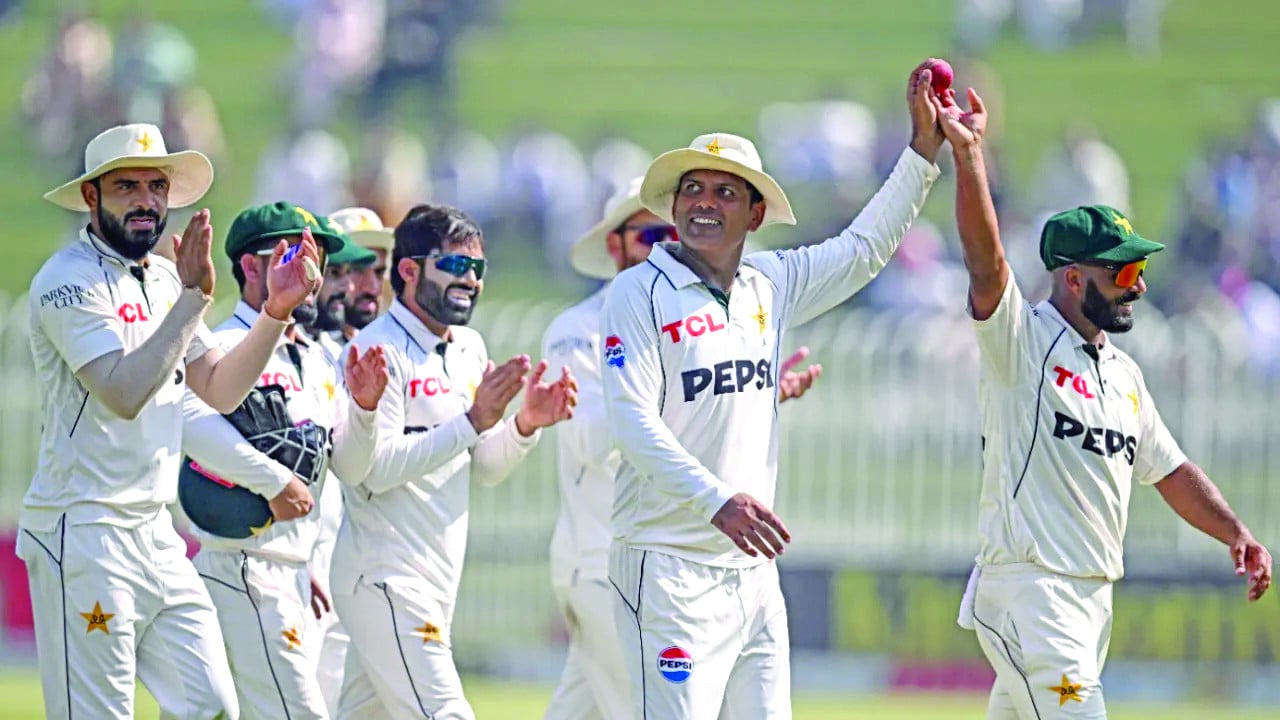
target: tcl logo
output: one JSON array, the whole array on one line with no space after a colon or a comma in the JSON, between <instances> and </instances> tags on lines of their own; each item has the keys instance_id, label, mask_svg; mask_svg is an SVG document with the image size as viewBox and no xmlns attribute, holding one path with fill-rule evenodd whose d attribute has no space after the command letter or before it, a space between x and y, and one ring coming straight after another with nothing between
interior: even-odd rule
<instances>
[{"instance_id":1,"label":"tcl logo","mask_svg":"<svg viewBox=\"0 0 1280 720\"><path fill-rule=\"evenodd\" d=\"M146 313L141 303L128 303L121 305L116 312L124 323L144 322L149 321L150 317Z\"/></svg>"},{"instance_id":2,"label":"tcl logo","mask_svg":"<svg viewBox=\"0 0 1280 720\"><path fill-rule=\"evenodd\" d=\"M1055 410L1055 424L1053 436L1059 439L1080 438L1081 448L1101 456L1110 458L1123 450L1125 459L1130 466L1134 465L1137 438L1109 428L1088 427L1076 419Z\"/></svg>"},{"instance_id":3,"label":"tcl logo","mask_svg":"<svg viewBox=\"0 0 1280 720\"><path fill-rule=\"evenodd\" d=\"M266 372L261 374L260 379L260 386L275 385L280 385L284 390L298 392L302 391L303 389L297 378L286 373L278 372L272 373Z\"/></svg>"},{"instance_id":4,"label":"tcl logo","mask_svg":"<svg viewBox=\"0 0 1280 720\"><path fill-rule=\"evenodd\" d=\"M1053 369L1057 376L1056 383L1058 387L1065 387L1070 380L1070 387L1078 394L1087 399L1092 399L1096 396L1090 391L1086 378L1060 366L1055 366Z\"/></svg>"},{"instance_id":5,"label":"tcl logo","mask_svg":"<svg viewBox=\"0 0 1280 720\"><path fill-rule=\"evenodd\" d=\"M447 378L427 378L425 379L414 379L409 382L410 397L425 396L433 396L452 392L452 386Z\"/></svg>"},{"instance_id":6,"label":"tcl logo","mask_svg":"<svg viewBox=\"0 0 1280 720\"><path fill-rule=\"evenodd\" d=\"M753 385L756 389L773 388L774 382L769 361L761 359L757 361L745 360L727 361L715 364L711 369L697 368L681 372L685 402L693 401L697 395L711 387L714 395L742 392Z\"/></svg>"},{"instance_id":7,"label":"tcl logo","mask_svg":"<svg viewBox=\"0 0 1280 720\"><path fill-rule=\"evenodd\" d=\"M697 337L707 333L720 331L725 328L725 324L717 324L711 313L706 313L702 315L694 315L682 320L667 324L662 327L662 332L669 334L673 343L680 343L682 338L681 328L683 328L689 337Z\"/></svg>"}]
</instances>

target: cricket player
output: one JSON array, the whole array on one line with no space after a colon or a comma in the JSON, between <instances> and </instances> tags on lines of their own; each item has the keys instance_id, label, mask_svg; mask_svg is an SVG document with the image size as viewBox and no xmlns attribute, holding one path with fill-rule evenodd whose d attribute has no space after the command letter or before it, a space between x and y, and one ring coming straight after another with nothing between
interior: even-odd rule
<instances>
[{"instance_id":1,"label":"cricket player","mask_svg":"<svg viewBox=\"0 0 1280 720\"><path fill-rule=\"evenodd\" d=\"M337 718L473 718L451 656L450 628L467 538L469 491L473 480L486 485L502 481L537 441L540 429L570 417L576 397L574 378L566 368L558 382L544 382L545 360L530 372L530 359L522 354L495 368L478 333L466 327L482 289L486 266L480 228L459 209L427 204L414 207L395 231L392 281L398 297L391 309L360 332L360 342L385 348L390 381L377 411L378 441L369 471L362 479L342 478L346 514L335 546L332 573L333 602L352 640ZM505 408L523 387L524 404L512 419L503 420Z\"/></svg>"},{"instance_id":2,"label":"cricket player","mask_svg":"<svg viewBox=\"0 0 1280 720\"><path fill-rule=\"evenodd\" d=\"M347 242L342 249L330 256L324 271L324 280L320 291L316 298L314 319L304 325L304 329L308 336L318 344L333 365L340 365L343 347L357 330L348 324L348 315L355 312L351 307L357 292L357 284L363 271L373 266L379 260L374 252L353 242ZM323 219L324 223L333 223L335 230L342 231L331 219Z\"/></svg>"},{"instance_id":3,"label":"cricket player","mask_svg":"<svg viewBox=\"0 0 1280 720\"><path fill-rule=\"evenodd\" d=\"M309 506L304 514L292 520L277 514L247 537L193 529L202 546L193 560L216 607L243 718L329 718L317 676L315 646L307 642L314 581L308 569L322 517ZM374 410L386 384L383 349L374 347L358 358L356 346L349 347L343 383L339 383L335 367L315 342L308 340L298 327L318 314L314 298L294 309L291 322L262 373L259 385L281 385L291 421L309 421L330 432L332 473L362 478L370 460L374 441ZM265 281L264 253L282 239L293 246L309 236L319 240L325 251L340 256L348 241L335 227L292 203L280 202L246 209L234 220L225 245L242 297L231 316L213 332L223 348L235 348L270 298ZM191 459L220 479L251 489L266 498L276 498L290 488L307 498L318 497L327 483L337 482L321 471L311 487L281 463L271 472L222 466L227 459L256 451L222 416L210 411L187 423L189 434L184 446ZM197 480L213 491L203 498L215 506L221 496L216 479ZM323 588L316 588L314 603L327 606Z\"/></svg>"},{"instance_id":4,"label":"cricket player","mask_svg":"<svg viewBox=\"0 0 1280 720\"><path fill-rule=\"evenodd\" d=\"M933 161L943 141L930 96L929 73L923 64L911 73L907 94L913 136L884 185L841 235L810 247L741 255L747 234L769 223L795 223L787 198L774 179L764 172L752 142L723 132L701 135L687 148L662 154L647 170L640 194L644 207L678 227L680 242L655 245L646 263L621 272L610 287L603 311L603 386L608 428L623 457L616 481L609 577L616 590L615 613L623 634L634 718L790 718L789 631L774 559L792 538L773 511L777 462L777 373L784 330L822 313L867 284L887 262L920 209L939 172Z\"/></svg>"},{"instance_id":5,"label":"cricket player","mask_svg":"<svg viewBox=\"0 0 1280 720\"><path fill-rule=\"evenodd\" d=\"M569 367L580 386L574 417L560 425L557 435L560 510L550 546L552 585L570 637L565 669L545 715L546 720L630 717L631 709L621 641L613 611L614 591L608 582L608 551L612 538L610 523L613 500L613 480L622 458L613 446L605 422L601 377L600 315L608 285L559 315L550 323L543 340L543 356L551 366ZM621 271L646 261L655 243L679 240L674 227L640 205L641 177L637 177L606 203L604 218L576 241L571 254L571 265L585 276L608 280ZM808 348L801 348L783 364L778 401L801 396L821 373L820 364L797 373L789 369L807 356Z\"/></svg>"},{"instance_id":6,"label":"cricket player","mask_svg":"<svg viewBox=\"0 0 1280 720\"><path fill-rule=\"evenodd\" d=\"M343 262L343 270L331 285L329 273L322 294L329 289L331 297L340 293L342 307L333 313L339 320L329 332L315 332L316 322L311 329L341 374L341 344L351 340L384 309L381 304L394 237L392 230L385 228L376 214L366 208L348 208L332 213L327 220L342 231L351 242L334 258ZM328 604L332 556L343 514L341 483L327 483L317 500L320 515L318 535L309 564L312 580L319 590L317 597L325 600L315 606L315 626L304 640L310 647L308 654L316 659L318 680L325 703L332 717L337 714L350 638L339 617ZM323 317L323 301L317 303Z\"/></svg>"},{"instance_id":7,"label":"cricket player","mask_svg":"<svg viewBox=\"0 0 1280 720\"><path fill-rule=\"evenodd\" d=\"M1154 486L1182 519L1228 546L1237 575L1248 574L1249 600L1258 600L1271 584L1271 556L1233 512L1204 472L1188 460L1163 423L1136 362L1112 344L1108 333L1125 333L1134 326L1133 306L1148 289L1142 274L1150 256L1165 246L1139 236L1127 217L1107 206L1078 207L1052 216L1041 231L1040 255L1053 280L1050 298L1033 306L1024 299L1005 259L985 172L981 145L988 117L979 95L968 90L969 112L935 104L958 169L956 215L970 279L969 303L981 356L979 394L983 433L983 480L978 514L982 545L960 615L961 625L976 629L980 646L998 674L987 708L992 719L1106 718L1100 680L1112 627L1112 584L1123 576L1123 540L1133 482Z\"/></svg>"},{"instance_id":8,"label":"cricket player","mask_svg":"<svg viewBox=\"0 0 1280 720\"><path fill-rule=\"evenodd\" d=\"M33 279L30 294L32 354L42 387L42 437L37 471L23 501L17 552L28 567L46 712L52 718L132 718L135 681L140 678L156 699L165 718L235 718L239 712L210 595L187 558L166 506L175 501L185 387L220 412L232 412L256 383L292 313L320 284L315 242L303 242L299 258L283 263L284 243L273 248L263 270L273 301L232 351L222 352L201 320L215 290L209 211L199 210L175 244L175 263L150 253L165 229L168 208L192 205L208 191L213 175L211 163L198 151L169 153L156 126L138 124L112 127L92 139L85 150L85 174L44 195L60 207L90 214L77 240L53 254Z\"/></svg>"}]
</instances>

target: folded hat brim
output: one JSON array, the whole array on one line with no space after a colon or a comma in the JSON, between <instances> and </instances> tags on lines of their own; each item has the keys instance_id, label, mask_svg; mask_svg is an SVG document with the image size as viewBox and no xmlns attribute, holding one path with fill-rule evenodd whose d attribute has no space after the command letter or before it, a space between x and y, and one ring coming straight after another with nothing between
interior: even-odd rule
<instances>
[{"instance_id":1,"label":"folded hat brim","mask_svg":"<svg viewBox=\"0 0 1280 720\"><path fill-rule=\"evenodd\" d=\"M83 199L80 189L81 184L115 170L125 168L154 168L164 170L169 180L168 208L173 209L190 206L201 199L211 187L214 175L211 161L202 153L191 149L166 155L126 156L113 159L46 193L43 197L56 205L72 211L87 212L89 208Z\"/></svg>"},{"instance_id":2,"label":"folded hat brim","mask_svg":"<svg viewBox=\"0 0 1280 720\"><path fill-rule=\"evenodd\" d=\"M617 274L617 263L607 250L607 238L610 233L634 214L644 209L638 196L620 203L598 223L577 239L571 249L570 260L572 267L578 272L586 276L599 279L611 279Z\"/></svg>"},{"instance_id":3,"label":"folded hat brim","mask_svg":"<svg viewBox=\"0 0 1280 720\"><path fill-rule=\"evenodd\" d=\"M691 170L711 170L729 173L740 177L753 185L762 195L766 203L766 210L762 226L774 224L797 224L790 204L780 185L769 175L730 158L696 148L682 148L662 154L650 166L646 173L640 192L640 199L644 207L666 221L674 224L672 209L673 199L680 179Z\"/></svg>"}]
</instances>

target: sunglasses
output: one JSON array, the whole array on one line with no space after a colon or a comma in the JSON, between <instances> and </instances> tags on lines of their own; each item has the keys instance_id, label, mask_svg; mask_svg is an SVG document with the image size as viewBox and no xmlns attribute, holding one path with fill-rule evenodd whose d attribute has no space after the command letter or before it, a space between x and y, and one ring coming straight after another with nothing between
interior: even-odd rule
<instances>
[{"instance_id":1,"label":"sunglasses","mask_svg":"<svg viewBox=\"0 0 1280 720\"><path fill-rule=\"evenodd\" d=\"M282 265L291 261L301 252L301 242L299 242L288 246L282 257ZM323 271L327 266L327 254L323 246L317 244L318 264L320 270ZM253 252L255 256L270 256L274 253L275 243L268 246Z\"/></svg>"},{"instance_id":2,"label":"sunglasses","mask_svg":"<svg viewBox=\"0 0 1280 720\"><path fill-rule=\"evenodd\" d=\"M623 231L634 231L638 233L637 240L645 245L652 246L664 241L679 241L678 233L674 226L663 224L658 225L623 225Z\"/></svg>"},{"instance_id":3,"label":"sunglasses","mask_svg":"<svg viewBox=\"0 0 1280 720\"><path fill-rule=\"evenodd\" d=\"M1102 268L1114 273L1114 283L1117 288L1127 289L1135 285L1144 272L1148 259L1144 258L1127 264L1110 263L1098 261L1084 261L1076 260L1062 256L1056 256L1061 260L1076 264Z\"/></svg>"},{"instance_id":4,"label":"sunglasses","mask_svg":"<svg viewBox=\"0 0 1280 720\"><path fill-rule=\"evenodd\" d=\"M459 278L465 277L469 270L474 272L477 280L482 280L485 274L487 263L486 259L474 257L462 254L411 256L416 260L424 260L435 259L434 266L439 270Z\"/></svg>"}]
</instances>

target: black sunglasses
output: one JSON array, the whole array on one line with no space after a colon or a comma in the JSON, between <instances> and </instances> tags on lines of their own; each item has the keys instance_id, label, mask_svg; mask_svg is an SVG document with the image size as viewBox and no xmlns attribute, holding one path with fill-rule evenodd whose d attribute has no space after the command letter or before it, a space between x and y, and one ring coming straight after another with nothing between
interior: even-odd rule
<instances>
[{"instance_id":1,"label":"black sunglasses","mask_svg":"<svg viewBox=\"0 0 1280 720\"><path fill-rule=\"evenodd\" d=\"M486 259L473 257L462 254L434 255L410 256L416 260L424 260L435 259L434 265L437 269L459 278L463 277L473 269L477 280L482 280L485 274L487 263Z\"/></svg>"}]
</instances>

